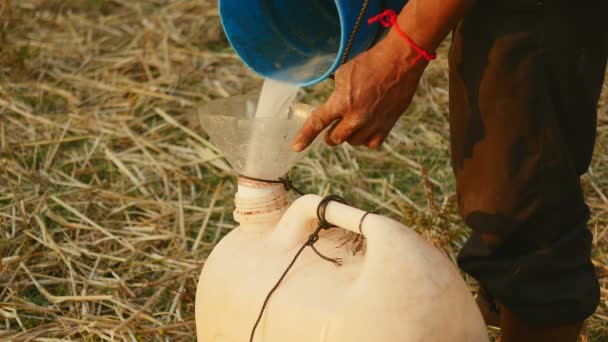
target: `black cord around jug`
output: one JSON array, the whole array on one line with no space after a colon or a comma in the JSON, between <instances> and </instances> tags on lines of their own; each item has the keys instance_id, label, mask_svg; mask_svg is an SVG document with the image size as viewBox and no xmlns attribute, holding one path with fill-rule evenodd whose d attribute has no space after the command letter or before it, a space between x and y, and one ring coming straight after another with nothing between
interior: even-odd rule
<instances>
[{"instance_id":1,"label":"black cord around jug","mask_svg":"<svg viewBox=\"0 0 608 342\"><path fill-rule=\"evenodd\" d=\"M342 198L336 195L329 195L322 199L317 208L318 225L312 234L310 234L307 240L300 248L294 256L289 264L271 290L270 290L265 299L255 323L252 329L249 342L253 342L257 328L266 309L268 303L272 295L278 288L299 257L306 247L310 246L316 254L325 260L333 263L337 266L342 266L342 261L340 258L332 259L321 254L313 245L319 240L319 233L323 230L327 230L335 227L326 220L325 216L328 204L333 201L346 204L346 201Z\"/></svg>"}]
</instances>

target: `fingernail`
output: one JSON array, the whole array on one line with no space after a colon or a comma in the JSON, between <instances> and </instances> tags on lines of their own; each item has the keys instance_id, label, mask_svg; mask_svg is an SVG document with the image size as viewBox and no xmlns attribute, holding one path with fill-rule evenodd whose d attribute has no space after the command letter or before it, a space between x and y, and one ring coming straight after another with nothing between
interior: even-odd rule
<instances>
[{"instance_id":1,"label":"fingernail","mask_svg":"<svg viewBox=\"0 0 608 342\"><path fill-rule=\"evenodd\" d=\"M305 145L304 144L300 142L297 142L292 145L292 149L296 152L298 152L302 151L305 147Z\"/></svg>"}]
</instances>

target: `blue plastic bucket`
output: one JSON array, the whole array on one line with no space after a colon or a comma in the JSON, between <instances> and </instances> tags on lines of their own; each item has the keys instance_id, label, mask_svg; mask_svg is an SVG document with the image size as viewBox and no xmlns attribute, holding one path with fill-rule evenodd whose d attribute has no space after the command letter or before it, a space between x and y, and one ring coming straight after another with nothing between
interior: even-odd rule
<instances>
[{"instance_id":1,"label":"blue plastic bucket","mask_svg":"<svg viewBox=\"0 0 608 342\"><path fill-rule=\"evenodd\" d=\"M408 0L219 0L219 8L222 25L230 43L243 62L254 71L263 77L275 79L304 86L316 84L333 74L340 65L368 49L376 42L385 29L379 25L368 25L366 20L389 8L399 12Z\"/></svg>"}]
</instances>

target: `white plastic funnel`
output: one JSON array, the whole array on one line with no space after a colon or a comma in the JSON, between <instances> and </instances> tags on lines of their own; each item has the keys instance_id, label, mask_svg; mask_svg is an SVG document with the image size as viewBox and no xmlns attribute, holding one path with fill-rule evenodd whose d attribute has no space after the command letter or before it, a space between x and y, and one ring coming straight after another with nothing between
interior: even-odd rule
<instances>
[{"instance_id":1,"label":"white plastic funnel","mask_svg":"<svg viewBox=\"0 0 608 342\"><path fill-rule=\"evenodd\" d=\"M257 95L242 95L210 102L199 111L199 118L202 128L209 136L211 140L222 152L228 161L237 173L250 177L269 180L275 180L285 175L307 151L296 153L291 150L291 142L301 128L312 111L312 107L301 104L294 104L291 108L287 118L254 117L257 105Z\"/></svg>"}]
</instances>

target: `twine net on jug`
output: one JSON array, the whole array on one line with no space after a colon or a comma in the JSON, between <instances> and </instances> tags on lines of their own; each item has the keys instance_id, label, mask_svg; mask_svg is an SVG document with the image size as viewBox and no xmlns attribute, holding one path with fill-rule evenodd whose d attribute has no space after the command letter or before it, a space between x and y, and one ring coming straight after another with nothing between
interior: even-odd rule
<instances>
[{"instance_id":1,"label":"twine net on jug","mask_svg":"<svg viewBox=\"0 0 608 342\"><path fill-rule=\"evenodd\" d=\"M323 198L320 202L317 208L317 213L318 225L312 234L310 234L307 240L299 249L273 287L266 296L250 335L249 342L253 342L257 328L267 307L269 301L273 294L278 288L305 249L310 246L313 251L321 258L338 266L342 266L342 259L338 258L330 258L325 256L316 249L314 245L319 239L319 234L322 230L326 230L336 227L326 220L326 213L327 207L331 201L347 204L345 200L339 196L335 195L330 195ZM364 220L369 213L365 213L362 217L359 224L359 231L361 235L350 233L357 237L358 245L362 246L364 242L364 238L362 234L362 225ZM284 184L289 183L289 188L294 189L288 177ZM339 247L343 246L349 242L348 239ZM286 189L288 189L288 185L285 185ZM274 181L278 183L283 181Z\"/></svg>"}]
</instances>

